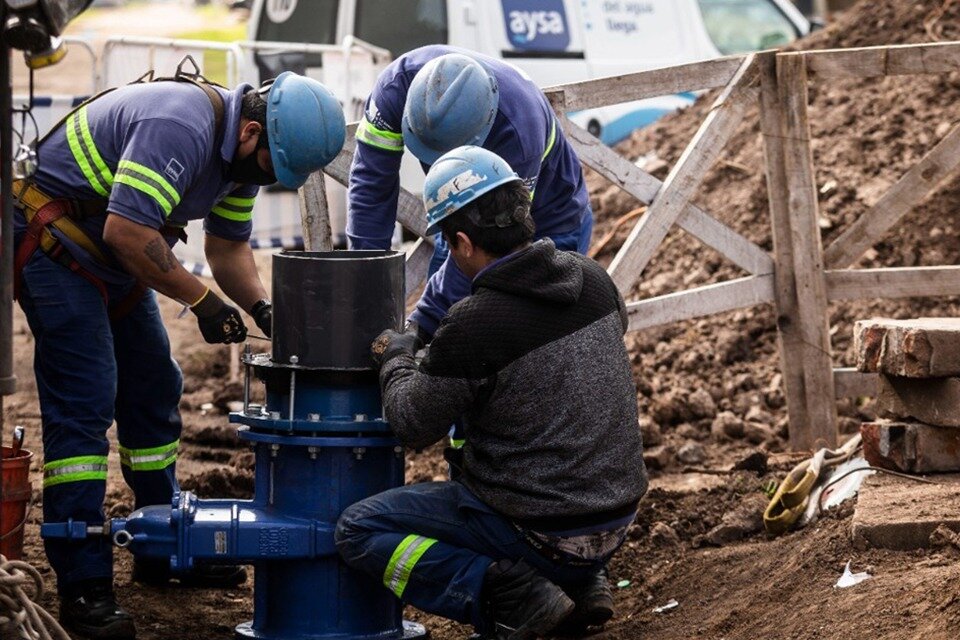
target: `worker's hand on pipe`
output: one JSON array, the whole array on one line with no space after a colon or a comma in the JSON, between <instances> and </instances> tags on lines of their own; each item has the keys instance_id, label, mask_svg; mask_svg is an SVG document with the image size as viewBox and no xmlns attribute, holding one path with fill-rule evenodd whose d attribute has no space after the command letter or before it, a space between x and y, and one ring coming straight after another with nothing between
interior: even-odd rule
<instances>
[{"instance_id":1,"label":"worker's hand on pipe","mask_svg":"<svg viewBox=\"0 0 960 640\"><path fill-rule=\"evenodd\" d=\"M371 354L378 367L382 367L388 361L397 356L404 354L413 355L424 345L415 328L401 333L391 329L383 332L378 336L371 346Z\"/></svg>"},{"instance_id":2,"label":"worker's hand on pipe","mask_svg":"<svg viewBox=\"0 0 960 640\"><path fill-rule=\"evenodd\" d=\"M250 310L250 314L253 318L257 326L267 338L271 337L272 327L272 305L269 300L263 299L255 304Z\"/></svg>"},{"instance_id":3,"label":"worker's hand on pipe","mask_svg":"<svg viewBox=\"0 0 960 640\"><path fill-rule=\"evenodd\" d=\"M200 330L206 342L211 344L232 343L239 343L245 341L247 330L238 309L226 303L208 288L205 294L195 303L189 307L197 317Z\"/></svg>"}]
</instances>

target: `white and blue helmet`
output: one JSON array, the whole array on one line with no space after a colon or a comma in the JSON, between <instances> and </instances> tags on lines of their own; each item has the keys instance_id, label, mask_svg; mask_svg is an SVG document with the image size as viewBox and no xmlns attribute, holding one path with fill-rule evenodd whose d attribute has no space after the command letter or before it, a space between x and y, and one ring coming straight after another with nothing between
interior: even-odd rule
<instances>
[{"instance_id":1,"label":"white and blue helmet","mask_svg":"<svg viewBox=\"0 0 960 640\"><path fill-rule=\"evenodd\" d=\"M481 145L491 130L498 110L499 96L496 78L478 61L459 53L450 53L431 60L416 74L409 88L402 118L403 143L421 162L430 165L446 152L463 145Z\"/></svg>"},{"instance_id":2,"label":"white and blue helmet","mask_svg":"<svg viewBox=\"0 0 960 640\"><path fill-rule=\"evenodd\" d=\"M444 154L435 162L427 173L424 185L423 194L428 226L426 233L433 234L439 232L439 223L475 199L501 185L511 182L522 182L519 176L501 157L490 151L480 147L467 145L456 148Z\"/></svg>"}]
</instances>

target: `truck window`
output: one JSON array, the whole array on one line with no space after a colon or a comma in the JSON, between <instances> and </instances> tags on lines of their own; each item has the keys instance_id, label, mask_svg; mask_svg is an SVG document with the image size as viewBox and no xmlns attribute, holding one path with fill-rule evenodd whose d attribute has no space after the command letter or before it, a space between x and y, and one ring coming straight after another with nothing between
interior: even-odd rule
<instances>
[{"instance_id":1,"label":"truck window","mask_svg":"<svg viewBox=\"0 0 960 640\"><path fill-rule=\"evenodd\" d=\"M354 33L360 39L389 50L396 57L418 47L430 44L448 44L448 29L446 0L396 0L386 3L381 0L357 0Z\"/></svg>"},{"instance_id":2,"label":"truck window","mask_svg":"<svg viewBox=\"0 0 960 640\"><path fill-rule=\"evenodd\" d=\"M257 31L257 39L261 41L273 41L320 44L334 44L336 38L337 20L339 0L266 0L260 18Z\"/></svg>"},{"instance_id":3,"label":"truck window","mask_svg":"<svg viewBox=\"0 0 960 640\"><path fill-rule=\"evenodd\" d=\"M799 36L797 28L777 7L768 0L698 0L707 32L721 54L726 55L736 54L778 47L790 42Z\"/></svg>"}]
</instances>

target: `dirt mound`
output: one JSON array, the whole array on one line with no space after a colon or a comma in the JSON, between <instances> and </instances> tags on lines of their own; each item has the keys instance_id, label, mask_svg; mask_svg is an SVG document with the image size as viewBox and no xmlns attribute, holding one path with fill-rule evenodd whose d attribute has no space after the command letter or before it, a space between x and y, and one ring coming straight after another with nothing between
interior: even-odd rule
<instances>
[{"instance_id":1,"label":"dirt mound","mask_svg":"<svg viewBox=\"0 0 960 640\"><path fill-rule=\"evenodd\" d=\"M950 130L960 115L960 74L836 81L811 85L811 113L824 245L828 245L844 228L869 209L886 190ZM667 442L676 444L678 431L703 439L710 437L705 418L691 420L682 408L683 398L701 389L711 395L719 411L731 411L741 420L759 421L773 427L766 446L775 450L783 446L785 410L780 384L773 308L762 306L637 333L627 337L639 391L639 406L659 423ZM766 250L773 250L757 109L753 107L698 192L695 202ZM841 16L832 26L795 45L799 49L929 42L960 36L960 4L940 1L866 0ZM955 207L960 194L960 179L943 185L853 267L918 266L956 264L960 258ZM674 229L650 264L630 297L645 298L746 275L741 270L681 231ZM702 122L714 96L708 93L690 108L667 117L621 144L618 151L630 160L658 158L660 177L674 164ZM905 299L897 301L861 301L830 305L830 322L835 364L851 366L852 322L870 316L958 315L958 299ZM597 219L597 240L611 230L616 220L640 204L595 174L589 174L588 183ZM841 403L842 428L850 431L861 418L870 417L870 407ZM633 222L624 225L597 257L607 263L625 239ZM680 402L680 410L664 410L663 403Z\"/></svg>"}]
</instances>

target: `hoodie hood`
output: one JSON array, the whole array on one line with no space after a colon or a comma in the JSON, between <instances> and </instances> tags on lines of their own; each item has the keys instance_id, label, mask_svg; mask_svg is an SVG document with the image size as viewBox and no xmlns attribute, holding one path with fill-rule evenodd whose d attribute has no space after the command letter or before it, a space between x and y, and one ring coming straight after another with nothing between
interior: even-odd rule
<instances>
[{"instance_id":1,"label":"hoodie hood","mask_svg":"<svg viewBox=\"0 0 960 640\"><path fill-rule=\"evenodd\" d=\"M542 239L479 274L473 282L473 289L486 288L500 291L521 297L538 299L559 304L574 304L579 300L583 285L583 269L580 256L569 252L558 251L551 239Z\"/></svg>"}]
</instances>

